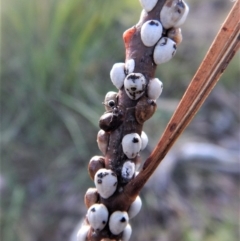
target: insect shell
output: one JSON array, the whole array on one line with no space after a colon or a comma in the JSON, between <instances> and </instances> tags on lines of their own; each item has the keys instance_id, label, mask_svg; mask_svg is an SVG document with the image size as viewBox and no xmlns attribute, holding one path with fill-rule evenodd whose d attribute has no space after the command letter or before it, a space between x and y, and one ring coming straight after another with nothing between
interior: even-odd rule
<instances>
[{"instance_id":1,"label":"insect shell","mask_svg":"<svg viewBox=\"0 0 240 241\"><path fill-rule=\"evenodd\" d=\"M147 94L148 98L154 100L158 99L162 92L163 88L163 83L157 78L153 78L152 80L151 78L148 84L147 90Z\"/></svg>"},{"instance_id":2,"label":"insect shell","mask_svg":"<svg viewBox=\"0 0 240 241\"><path fill-rule=\"evenodd\" d=\"M169 38L166 37L162 37L154 49L153 57L155 64L159 65L160 64L164 63L168 61L175 55L176 51L176 43Z\"/></svg>"},{"instance_id":3,"label":"insect shell","mask_svg":"<svg viewBox=\"0 0 240 241\"><path fill-rule=\"evenodd\" d=\"M87 235L90 229L90 226L86 224L83 224L79 230L77 234L77 241L85 241L87 237Z\"/></svg>"},{"instance_id":4,"label":"insect shell","mask_svg":"<svg viewBox=\"0 0 240 241\"><path fill-rule=\"evenodd\" d=\"M109 228L112 234L117 235L124 231L128 223L129 219L127 212L123 211L116 211L114 212L113 212L109 219Z\"/></svg>"},{"instance_id":5,"label":"insect shell","mask_svg":"<svg viewBox=\"0 0 240 241\"><path fill-rule=\"evenodd\" d=\"M90 176L93 181L94 179L94 177L97 171L100 169L105 167L105 158L101 156L95 156L93 157L92 157L88 165L88 171Z\"/></svg>"},{"instance_id":6,"label":"insect shell","mask_svg":"<svg viewBox=\"0 0 240 241\"><path fill-rule=\"evenodd\" d=\"M88 208L94 204L97 203L98 199L99 199L99 195L96 188L89 188L86 193L84 199L85 204L87 208Z\"/></svg>"},{"instance_id":7,"label":"insect shell","mask_svg":"<svg viewBox=\"0 0 240 241\"><path fill-rule=\"evenodd\" d=\"M99 131L97 135L97 142L99 150L104 154L102 155L105 155L107 151L109 140L109 133L104 131L105 130L99 130Z\"/></svg>"},{"instance_id":8,"label":"insect shell","mask_svg":"<svg viewBox=\"0 0 240 241\"><path fill-rule=\"evenodd\" d=\"M135 108L135 117L138 123L141 124L142 124L147 120L152 117L152 116L155 112L157 107L156 101L148 99L146 96L143 96L138 102Z\"/></svg>"},{"instance_id":9,"label":"insect shell","mask_svg":"<svg viewBox=\"0 0 240 241\"><path fill-rule=\"evenodd\" d=\"M137 215L141 209L142 205L142 201L140 197L138 195L137 198L135 200L131 205L128 211L129 220L130 219L131 219Z\"/></svg>"},{"instance_id":10,"label":"insect shell","mask_svg":"<svg viewBox=\"0 0 240 241\"><path fill-rule=\"evenodd\" d=\"M183 24L186 19L187 16L189 11L189 7L188 6L184 1L180 0L167 0L162 9L160 13L160 20L164 28L167 29L174 27L178 27Z\"/></svg>"},{"instance_id":11,"label":"insect shell","mask_svg":"<svg viewBox=\"0 0 240 241\"><path fill-rule=\"evenodd\" d=\"M141 141L141 137L136 133L132 133L124 136L122 140L122 146L124 154L130 159L132 159L136 157L141 149L142 144Z\"/></svg>"},{"instance_id":12,"label":"insect shell","mask_svg":"<svg viewBox=\"0 0 240 241\"><path fill-rule=\"evenodd\" d=\"M105 132L109 132L114 130L118 128L123 122L123 114L122 110L118 107L113 107L112 112L107 112L105 113L100 117L99 124L100 129L104 130Z\"/></svg>"},{"instance_id":13,"label":"insect shell","mask_svg":"<svg viewBox=\"0 0 240 241\"><path fill-rule=\"evenodd\" d=\"M177 45L181 43L182 41L182 37L181 28L172 28L168 30L167 33L167 37L173 40Z\"/></svg>"},{"instance_id":14,"label":"insect shell","mask_svg":"<svg viewBox=\"0 0 240 241\"><path fill-rule=\"evenodd\" d=\"M185 21L187 17L189 12L189 8L188 6L184 1L180 0L179 1L179 5L183 6L182 7L182 12L183 10L182 16L178 22L174 25L175 28L180 27Z\"/></svg>"},{"instance_id":15,"label":"insect shell","mask_svg":"<svg viewBox=\"0 0 240 241\"><path fill-rule=\"evenodd\" d=\"M87 218L91 227L95 230L93 231L101 231L105 226L107 224L109 213L105 205L101 204L94 204L88 209L87 214Z\"/></svg>"},{"instance_id":16,"label":"insect shell","mask_svg":"<svg viewBox=\"0 0 240 241\"><path fill-rule=\"evenodd\" d=\"M125 71L127 75L133 72L135 67L135 60L133 59L128 59L126 62L125 67Z\"/></svg>"},{"instance_id":17,"label":"insect shell","mask_svg":"<svg viewBox=\"0 0 240 241\"><path fill-rule=\"evenodd\" d=\"M146 85L146 79L143 74L139 73L132 73L128 75L127 75L124 81L124 87L127 94L130 99L135 100L139 99L144 93Z\"/></svg>"},{"instance_id":18,"label":"insect shell","mask_svg":"<svg viewBox=\"0 0 240 241\"><path fill-rule=\"evenodd\" d=\"M113 195L116 190L118 181L117 178L116 174L111 170L103 168L103 169L98 170L94 178L94 182L100 196L106 199Z\"/></svg>"},{"instance_id":19,"label":"insect shell","mask_svg":"<svg viewBox=\"0 0 240 241\"><path fill-rule=\"evenodd\" d=\"M122 236L121 241L129 241L132 233L132 229L130 225L131 224L127 224L127 225L124 230Z\"/></svg>"},{"instance_id":20,"label":"insect shell","mask_svg":"<svg viewBox=\"0 0 240 241\"><path fill-rule=\"evenodd\" d=\"M122 178L123 178L127 180L133 179L131 178L134 176L135 172L135 163L132 163L134 162L127 160L129 161L126 161L123 165L121 173Z\"/></svg>"},{"instance_id":21,"label":"insect shell","mask_svg":"<svg viewBox=\"0 0 240 241\"><path fill-rule=\"evenodd\" d=\"M148 12L150 12L156 5L158 1L159 0L140 0L140 3L143 8L144 9Z\"/></svg>"},{"instance_id":22,"label":"insect shell","mask_svg":"<svg viewBox=\"0 0 240 241\"><path fill-rule=\"evenodd\" d=\"M106 95L104 101L104 103L106 111L111 111L114 106L117 106L118 98L118 93L113 91L109 91Z\"/></svg>"},{"instance_id":23,"label":"insect shell","mask_svg":"<svg viewBox=\"0 0 240 241\"><path fill-rule=\"evenodd\" d=\"M162 26L162 25L159 21L155 20L149 20L144 23L141 28L141 39L144 45L148 47L154 46L158 41L161 38L163 29Z\"/></svg>"},{"instance_id":24,"label":"insect shell","mask_svg":"<svg viewBox=\"0 0 240 241\"><path fill-rule=\"evenodd\" d=\"M148 137L144 131L142 131L141 134L141 138L142 142L141 151L145 149L148 143Z\"/></svg>"},{"instance_id":25,"label":"insect shell","mask_svg":"<svg viewBox=\"0 0 240 241\"><path fill-rule=\"evenodd\" d=\"M110 77L112 82L115 86L117 89L121 89L123 85L125 77L126 77L125 72L125 64L123 63L115 63L112 68L110 72Z\"/></svg>"}]
</instances>

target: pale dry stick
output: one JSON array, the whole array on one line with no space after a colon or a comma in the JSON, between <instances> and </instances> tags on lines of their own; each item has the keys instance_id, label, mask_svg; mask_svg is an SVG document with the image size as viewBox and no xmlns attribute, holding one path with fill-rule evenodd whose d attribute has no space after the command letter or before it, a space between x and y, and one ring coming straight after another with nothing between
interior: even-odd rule
<instances>
[{"instance_id":1,"label":"pale dry stick","mask_svg":"<svg viewBox=\"0 0 240 241\"><path fill-rule=\"evenodd\" d=\"M145 162L142 170L136 178L129 182L125 188L125 192L132 195L137 195L165 156L174 143L191 121L212 90L229 63L240 47L240 23L239 18L240 4L240 0L237 0L222 26L200 66L187 89L177 108L167 126L155 149Z\"/></svg>"}]
</instances>

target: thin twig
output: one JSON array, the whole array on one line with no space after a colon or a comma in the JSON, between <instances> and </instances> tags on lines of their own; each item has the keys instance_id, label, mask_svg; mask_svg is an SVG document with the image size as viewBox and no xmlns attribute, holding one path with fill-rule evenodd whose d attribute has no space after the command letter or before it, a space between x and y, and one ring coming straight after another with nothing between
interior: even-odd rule
<instances>
[{"instance_id":1,"label":"thin twig","mask_svg":"<svg viewBox=\"0 0 240 241\"><path fill-rule=\"evenodd\" d=\"M229 63L240 47L239 18L240 0L237 0L212 44L203 61L192 80L172 117L167 126L160 140L150 156L145 163L142 170L136 178L129 182L125 189L126 193L138 193L155 170L174 143L191 121L212 90Z\"/></svg>"}]
</instances>

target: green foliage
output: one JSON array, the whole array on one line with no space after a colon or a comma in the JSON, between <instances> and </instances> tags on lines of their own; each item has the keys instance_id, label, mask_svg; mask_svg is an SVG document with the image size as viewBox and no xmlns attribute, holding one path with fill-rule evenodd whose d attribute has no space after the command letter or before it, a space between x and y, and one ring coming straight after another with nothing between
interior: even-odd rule
<instances>
[{"instance_id":1,"label":"green foliage","mask_svg":"<svg viewBox=\"0 0 240 241\"><path fill-rule=\"evenodd\" d=\"M221 241L232 240L236 240L236 237L235 228L233 224L226 222L220 223L216 223L215 221L211 221L213 222L208 224L209 226L205 228L204 233L203 230L191 229L185 229L185 233L183 235L183 240L186 241L203 241L201 240L208 241Z\"/></svg>"},{"instance_id":2,"label":"green foliage","mask_svg":"<svg viewBox=\"0 0 240 241\"><path fill-rule=\"evenodd\" d=\"M10 198L10 203L8 209L4 212L2 213L6 216L3 216L5 223L4 222L5 225L1 228L2 232L1 234L2 240L14 240L15 238L15 232L17 228L17 223L19 219L21 216L23 201L24 203L25 193L24 188L20 187L22 186L14 186L14 189Z\"/></svg>"},{"instance_id":3,"label":"green foliage","mask_svg":"<svg viewBox=\"0 0 240 241\"><path fill-rule=\"evenodd\" d=\"M30 0L9 0L4 3L3 9L2 44L2 76L1 99L3 115L2 122L2 135L1 142L6 144L24 130L24 141L33 144L42 144L46 142L52 146L56 139L53 132L56 127L67 128L70 134L75 131L70 130L68 122L73 114L69 110L73 110L83 118L83 125L75 124L75 129L78 133L84 129L84 125L93 124L92 128L97 127L98 117L100 113L99 105L109 84L109 78L106 74L104 62L111 56L112 49L121 44L121 39L111 43L108 31L110 25L120 24L113 20L127 7L131 8L131 4L115 1L56 0L34 1ZM99 87L106 86L105 90ZM98 55L101 60L94 57ZM67 101L67 95L71 96ZM94 91L99 88L99 92Z\"/></svg>"}]
</instances>

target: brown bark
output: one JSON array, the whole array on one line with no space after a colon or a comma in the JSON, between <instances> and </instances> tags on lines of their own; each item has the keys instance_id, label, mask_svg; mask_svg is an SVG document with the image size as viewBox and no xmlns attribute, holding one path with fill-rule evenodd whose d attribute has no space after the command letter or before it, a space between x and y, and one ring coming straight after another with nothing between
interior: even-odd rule
<instances>
[{"instance_id":1,"label":"brown bark","mask_svg":"<svg viewBox=\"0 0 240 241\"><path fill-rule=\"evenodd\" d=\"M118 108L121 113L123 122L118 127L112 131L109 130L110 135L109 140L109 144L105 158L105 168L113 170L118 176L118 187L116 192L110 198L106 199L100 198L100 203L103 203L107 208L110 214L117 210L123 211L127 211L132 203L140 192L140 189L133 193L125 192L126 180L121 179L121 169L123 164L128 158L124 155L121 144L123 136L130 133L138 133L140 136L143 128L144 121L151 117L155 111L156 107L155 103L148 102L146 97L144 96L137 100L133 100L128 97L123 87L118 91ZM142 24L151 19L155 19L159 21L160 11L166 0L159 0L157 4L152 11L141 15L138 24L129 29L124 32L123 37L126 53L126 57L125 62L130 59L135 59L135 64L134 73L141 73L146 77L147 82L154 77L157 65L153 62L153 53L154 47L146 47L141 40L140 32ZM97 233L91 230L88 235L88 241L99 241L104 238L120 240L121 235L113 235L109 230L108 225L100 232ZM136 119L136 106L141 101L143 102L138 109L138 113L137 114L139 118ZM139 162L139 156L130 161Z\"/></svg>"}]
</instances>

